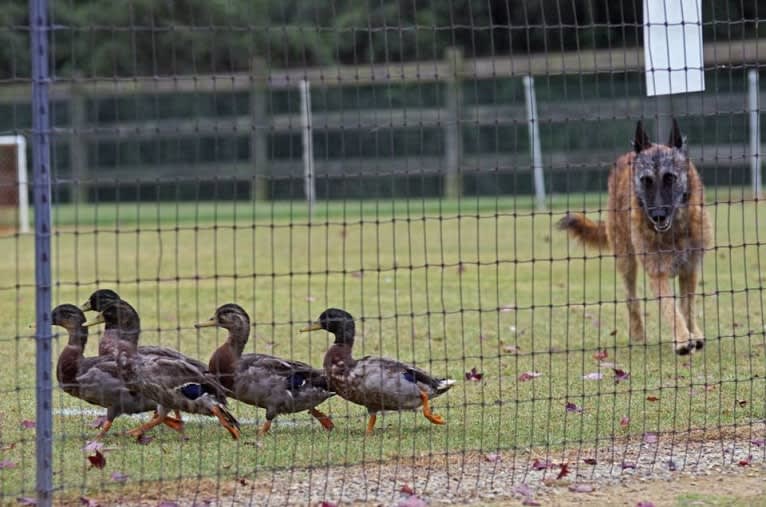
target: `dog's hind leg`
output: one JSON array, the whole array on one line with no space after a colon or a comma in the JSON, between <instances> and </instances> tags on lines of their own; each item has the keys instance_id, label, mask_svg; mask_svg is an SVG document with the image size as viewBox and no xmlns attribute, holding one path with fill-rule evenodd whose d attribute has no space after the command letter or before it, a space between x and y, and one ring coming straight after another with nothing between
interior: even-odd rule
<instances>
[{"instance_id":1,"label":"dog's hind leg","mask_svg":"<svg viewBox=\"0 0 766 507\"><path fill-rule=\"evenodd\" d=\"M679 274L679 287L681 292L682 302L682 311L696 349L702 349L704 346L704 335L697 324L695 308L695 295L697 283L697 275L696 263L694 263L687 269L682 270Z\"/></svg>"},{"instance_id":2,"label":"dog's hind leg","mask_svg":"<svg viewBox=\"0 0 766 507\"><path fill-rule=\"evenodd\" d=\"M645 337L641 313L641 305L636 295L636 287L637 265L636 256L632 253L617 254L616 261L616 267L622 275L624 280L626 291L626 302L629 314L629 328L631 341L644 341Z\"/></svg>"},{"instance_id":3,"label":"dog's hind leg","mask_svg":"<svg viewBox=\"0 0 766 507\"><path fill-rule=\"evenodd\" d=\"M675 346L675 350L678 355L685 355L689 354L695 350L696 346L694 341L691 337L684 317L675 304L674 298L669 277L664 274L650 275L650 284L656 296L660 302L661 312L666 322L670 324L673 333Z\"/></svg>"}]
</instances>

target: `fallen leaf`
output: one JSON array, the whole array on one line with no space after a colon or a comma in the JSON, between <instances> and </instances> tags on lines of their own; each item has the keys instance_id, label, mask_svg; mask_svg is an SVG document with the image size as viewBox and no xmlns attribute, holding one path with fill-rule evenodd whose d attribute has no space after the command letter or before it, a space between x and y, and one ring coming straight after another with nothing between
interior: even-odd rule
<instances>
[{"instance_id":1,"label":"fallen leaf","mask_svg":"<svg viewBox=\"0 0 766 507\"><path fill-rule=\"evenodd\" d=\"M247 486L248 483L246 479L242 477L241 476L238 480L239 484L243 486Z\"/></svg>"},{"instance_id":2,"label":"fallen leaf","mask_svg":"<svg viewBox=\"0 0 766 507\"><path fill-rule=\"evenodd\" d=\"M766 440L762 439L756 439L751 441L751 443L757 447L761 447L765 445L766 444Z\"/></svg>"},{"instance_id":3,"label":"fallen leaf","mask_svg":"<svg viewBox=\"0 0 766 507\"><path fill-rule=\"evenodd\" d=\"M87 497L81 495L80 500L80 504L85 506L88 507L99 507L100 505L97 501Z\"/></svg>"},{"instance_id":4,"label":"fallen leaf","mask_svg":"<svg viewBox=\"0 0 766 507\"><path fill-rule=\"evenodd\" d=\"M512 311L516 308L515 307L514 305L504 305L500 307L499 310L502 313L507 313Z\"/></svg>"},{"instance_id":5,"label":"fallen leaf","mask_svg":"<svg viewBox=\"0 0 766 507\"><path fill-rule=\"evenodd\" d=\"M94 429L98 429L102 427L108 420L109 419L105 416L97 416L89 425L89 427Z\"/></svg>"},{"instance_id":6,"label":"fallen leaf","mask_svg":"<svg viewBox=\"0 0 766 507\"><path fill-rule=\"evenodd\" d=\"M593 372L587 374L583 376L583 379L588 380L592 380L597 381L602 379L604 375L600 372Z\"/></svg>"},{"instance_id":7,"label":"fallen leaf","mask_svg":"<svg viewBox=\"0 0 766 507\"><path fill-rule=\"evenodd\" d=\"M558 480L559 480L565 477L570 473L568 465L568 463L562 463L559 465L560 469L560 470L556 478Z\"/></svg>"},{"instance_id":8,"label":"fallen leaf","mask_svg":"<svg viewBox=\"0 0 766 507\"><path fill-rule=\"evenodd\" d=\"M308 302L312 302L316 301L316 297L310 295L306 297L306 301Z\"/></svg>"},{"instance_id":9,"label":"fallen leaf","mask_svg":"<svg viewBox=\"0 0 766 507\"><path fill-rule=\"evenodd\" d=\"M535 470L544 470L550 468L552 465L551 461L546 459L545 460L541 460L537 458L536 457L531 466Z\"/></svg>"},{"instance_id":10,"label":"fallen leaf","mask_svg":"<svg viewBox=\"0 0 766 507\"><path fill-rule=\"evenodd\" d=\"M90 463L91 467L94 467L100 469L104 468L106 461L104 456L101 452L97 450L95 454L87 458Z\"/></svg>"},{"instance_id":11,"label":"fallen leaf","mask_svg":"<svg viewBox=\"0 0 766 507\"><path fill-rule=\"evenodd\" d=\"M150 436L145 433L143 433L136 438L136 442L141 445L147 445L151 442L153 441L154 437Z\"/></svg>"},{"instance_id":12,"label":"fallen leaf","mask_svg":"<svg viewBox=\"0 0 766 507\"><path fill-rule=\"evenodd\" d=\"M541 376L542 374L538 372L532 371L522 372L518 377L519 382L523 382L531 380Z\"/></svg>"},{"instance_id":13,"label":"fallen leaf","mask_svg":"<svg viewBox=\"0 0 766 507\"><path fill-rule=\"evenodd\" d=\"M0 462L0 469L10 469L18 467L16 466L18 465L14 462L6 459L1 461Z\"/></svg>"},{"instance_id":14,"label":"fallen leaf","mask_svg":"<svg viewBox=\"0 0 766 507\"><path fill-rule=\"evenodd\" d=\"M361 271L355 271L350 273L353 278L357 278L359 279L363 277L364 275L365 274Z\"/></svg>"},{"instance_id":15,"label":"fallen leaf","mask_svg":"<svg viewBox=\"0 0 766 507\"><path fill-rule=\"evenodd\" d=\"M527 506L538 507L542 505L541 503L530 497L525 497L523 501L522 500L522 505Z\"/></svg>"},{"instance_id":16,"label":"fallen leaf","mask_svg":"<svg viewBox=\"0 0 766 507\"><path fill-rule=\"evenodd\" d=\"M88 441L84 447L83 446L83 451L88 452L92 452L99 451L103 450L104 445L102 442L98 441Z\"/></svg>"},{"instance_id":17,"label":"fallen leaf","mask_svg":"<svg viewBox=\"0 0 766 507\"><path fill-rule=\"evenodd\" d=\"M478 372L476 368L475 367L470 370L470 371L465 373L465 376L466 380L473 381L477 382L482 380L483 376L483 373Z\"/></svg>"},{"instance_id":18,"label":"fallen leaf","mask_svg":"<svg viewBox=\"0 0 766 507\"><path fill-rule=\"evenodd\" d=\"M318 507L337 507L337 505L335 503L327 501L323 501L318 504Z\"/></svg>"},{"instance_id":19,"label":"fallen leaf","mask_svg":"<svg viewBox=\"0 0 766 507\"><path fill-rule=\"evenodd\" d=\"M749 455L747 458L739 460L738 465L741 467L743 467L751 465L752 461L752 455Z\"/></svg>"},{"instance_id":20,"label":"fallen leaf","mask_svg":"<svg viewBox=\"0 0 766 507\"><path fill-rule=\"evenodd\" d=\"M649 501L639 501L636 505L636 507L655 507L653 503Z\"/></svg>"},{"instance_id":21,"label":"fallen leaf","mask_svg":"<svg viewBox=\"0 0 766 507\"><path fill-rule=\"evenodd\" d=\"M35 421L31 420L24 420L20 423L22 428L27 429L35 428L36 424Z\"/></svg>"},{"instance_id":22,"label":"fallen leaf","mask_svg":"<svg viewBox=\"0 0 766 507\"><path fill-rule=\"evenodd\" d=\"M37 505L37 501L35 498L27 497L19 497L17 498L17 502L21 505Z\"/></svg>"},{"instance_id":23,"label":"fallen leaf","mask_svg":"<svg viewBox=\"0 0 766 507\"><path fill-rule=\"evenodd\" d=\"M111 473L111 478L113 481L122 483L126 482L129 476L119 471L115 471Z\"/></svg>"},{"instance_id":24,"label":"fallen leaf","mask_svg":"<svg viewBox=\"0 0 766 507\"><path fill-rule=\"evenodd\" d=\"M533 495L533 491L527 484L523 483L512 489L513 493L523 497L530 497Z\"/></svg>"},{"instance_id":25,"label":"fallen leaf","mask_svg":"<svg viewBox=\"0 0 766 507\"><path fill-rule=\"evenodd\" d=\"M616 336L617 334L617 330L616 329L612 330L609 334L611 336Z\"/></svg>"},{"instance_id":26,"label":"fallen leaf","mask_svg":"<svg viewBox=\"0 0 766 507\"><path fill-rule=\"evenodd\" d=\"M620 465L623 470L632 469L636 469L636 464L631 462L624 462Z\"/></svg>"},{"instance_id":27,"label":"fallen leaf","mask_svg":"<svg viewBox=\"0 0 766 507\"><path fill-rule=\"evenodd\" d=\"M510 354L518 354L522 351L521 350L518 346L508 344L510 345L504 345L502 348L503 352Z\"/></svg>"},{"instance_id":28,"label":"fallen leaf","mask_svg":"<svg viewBox=\"0 0 766 507\"><path fill-rule=\"evenodd\" d=\"M15 448L16 444L17 443L9 443L11 444L7 444L0 447L0 452L3 452L11 450Z\"/></svg>"},{"instance_id":29,"label":"fallen leaf","mask_svg":"<svg viewBox=\"0 0 766 507\"><path fill-rule=\"evenodd\" d=\"M579 407L574 403L570 402L566 402L565 408L566 407L566 412L580 413L584 412L582 411L584 410L580 407Z\"/></svg>"},{"instance_id":30,"label":"fallen leaf","mask_svg":"<svg viewBox=\"0 0 766 507\"><path fill-rule=\"evenodd\" d=\"M618 382L624 381L630 378L630 373L623 371L625 370L614 368L613 371L615 375L614 379L615 383L620 383Z\"/></svg>"},{"instance_id":31,"label":"fallen leaf","mask_svg":"<svg viewBox=\"0 0 766 507\"><path fill-rule=\"evenodd\" d=\"M643 438L643 442L645 443L652 444L658 442L658 436L656 433L652 432L648 432L644 434Z\"/></svg>"},{"instance_id":32,"label":"fallen leaf","mask_svg":"<svg viewBox=\"0 0 766 507\"><path fill-rule=\"evenodd\" d=\"M592 357L596 360L601 361L608 357L608 353L606 349L605 349L597 351Z\"/></svg>"},{"instance_id":33,"label":"fallen leaf","mask_svg":"<svg viewBox=\"0 0 766 507\"><path fill-rule=\"evenodd\" d=\"M595 465L597 464L597 460L594 458L586 458L583 460L586 464L591 465Z\"/></svg>"},{"instance_id":34,"label":"fallen leaf","mask_svg":"<svg viewBox=\"0 0 766 507\"><path fill-rule=\"evenodd\" d=\"M590 484L578 483L577 484L573 484L568 487L569 491L576 493L590 493L595 490L594 486Z\"/></svg>"},{"instance_id":35,"label":"fallen leaf","mask_svg":"<svg viewBox=\"0 0 766 507\"><path fill-rule=\"evenodd\" d=\"M400 487L400 493L403 493L409 495L414 495L415 493L414 489L408 484L406 483Z\"/></svg>"},{"instance_id":36,"label":"fallen leaf","mask_svg":"<svg viewBox=\"0 0 766 507\"><path fill-rule=\"evenodd\" d=\"M416 495L412 495L398 503L398 507L427 507L427 503Z\"/></svg>"},{"instance_id":37,"label":"fallen leaf","mask_svg":"<svg viewBox=\"0 0 766 507\"><path fill-rule=\"evenodd\" d=\"M624 428L626 428L629 426L630 422L630 418L627 416L622 416L620 420L620 426Z\"/></svg>"},{"instance_id":38,"label":"fallen leaf","mask_svg":"<svg viewBox=\"0 0 766 507\"><path fill-rule=\"evenodd\" d=\"M659 400L659 397L651 395L649 396L647 396L646 400L650 402L655 402Z\"/></svg>"},{"instance_id":39,"label":"fallen leaf","mask_svg":"<svg viewBox=\"0 0 766 507\"><path fill-rule=\"evenodd\" d=\"M500 461L500 458L499 454L495 453L489 453L484 456L484 457L486 461L491 462L495 462Z\"/></svg>"},{"instance_id":40,"label":"fallen leaf","mask_svg":"<svg viewBox=\"0 0 766 507\"><path fill-rule=\"evenodd\" d=\"M745 407L747 405L748 401L743 399L739 400L737 400L737 404L741 407Z\"/></svg>"},{"instance_id":41,"label":"fallen leaf","mask_svg":"<svg viewBox=\"0 0 766 507\"><path fill-rule=\"evenodd\" d=\"M172 501L171 501L164 500L159 502L158 507L179 507L177 503Z\"/></svg>"},{"instance_id":42,"label":"fallen leaf","mask_svg":"<svg viewBox=\"0 0 766 507\"><path fill-rule=\"evenodd\" d=\"M457 268L458 274L461 274L465 272L467 268L465 266L462 262L459 262Z\"/></svg>"}]
</instances>

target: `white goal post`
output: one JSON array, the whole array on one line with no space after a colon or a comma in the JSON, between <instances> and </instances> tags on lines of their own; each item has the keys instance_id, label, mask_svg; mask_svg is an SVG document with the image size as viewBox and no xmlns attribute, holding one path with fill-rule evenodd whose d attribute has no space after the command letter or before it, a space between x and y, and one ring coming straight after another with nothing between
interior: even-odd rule
<instances>
[{"instance_id":1,"label":"white goal post","mask_svg":"<svg viewBox=\"0 0 766 507\"><path fill-rule=\"evenodd\" d=\"M29 233L29 213L28 190L27 169L26 140L24 136L20 135L7 135L5 136L0 136L0 146L15 146L15 152L16 156L15 161L17 171L19 215L18 213L19 225L19 233Z\"/></svg>"}]
</instances>

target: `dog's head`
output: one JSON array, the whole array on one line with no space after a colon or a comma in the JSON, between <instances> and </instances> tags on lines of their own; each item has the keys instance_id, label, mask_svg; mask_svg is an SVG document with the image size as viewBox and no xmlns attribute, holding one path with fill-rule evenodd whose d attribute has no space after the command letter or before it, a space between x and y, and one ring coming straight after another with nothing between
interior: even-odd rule
<instances>
[{"instance_id":1,"label":"dog's head","mask_svg":"<svg viewBox=\"0 0 766 507\"><path fill-rule=\"evenodd\" d=\"M634 142L635 158L634 163L633 182L638 202L651 226L658 232L666 232L671 228L678 209L686 205L689 197L688 182L689 161L686 143L674 118L670 135L670 139L667 145L652 144L644 130L640 120L637 125Z\"/></svg>"}]
</instances>

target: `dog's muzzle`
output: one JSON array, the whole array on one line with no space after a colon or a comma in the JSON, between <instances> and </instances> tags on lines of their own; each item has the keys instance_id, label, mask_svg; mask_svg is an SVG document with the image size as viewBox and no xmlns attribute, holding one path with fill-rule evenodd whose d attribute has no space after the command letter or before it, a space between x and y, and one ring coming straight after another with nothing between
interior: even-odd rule
<instances>
[{"instance_id":1,"label":"dog's muzzle","mask_svg":"<svg viewBox=\"0 0 766 507\"><path fill-rule=\"evenodd\" d=\"M665 232L670 228L672 224L673 212L672 208L668 206L658 206L648 210L648 214L654 228L658 232Z\"/></svg>"}]
</instances>

